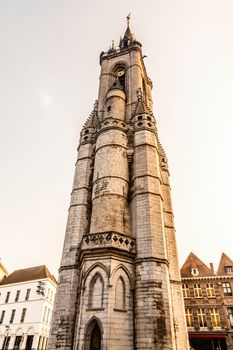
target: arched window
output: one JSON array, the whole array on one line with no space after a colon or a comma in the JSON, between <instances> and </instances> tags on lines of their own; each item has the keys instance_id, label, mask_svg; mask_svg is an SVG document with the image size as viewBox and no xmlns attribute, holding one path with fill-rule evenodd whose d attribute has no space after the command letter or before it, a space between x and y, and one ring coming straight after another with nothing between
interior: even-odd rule
<instances>
[{"instance_id":1,"label":"arched window","mask_svg":"<svg viewBox=\"0 0 233 350\"><path fill-rule=\"evenodd\" d=\"M115 308L118 309L122 309L122 310L126 308L126 290L125 283L124 279L120 276L117 281L115 288Z\"/></svg>"},{"instance_id":2,"label":"arched window","mask_svg":"<svg viewBox=\"0 0 233 350\"><path fill-rule=\"evenodd\" d=\"M125 85L126 74L126 70L124 66L125 65L117 65L113 71L113 75L119 79L121 86L122 84L123 90L124 91L125 91L125 87L126 83Z\"/></svg>"},{"instance_id":3,"label":"arched window","mask_svg":"<svg viewBox=\"0 0 233 350\"><path fill-rule=\"evenodd\" d=\"M100 273L97 272L93 277L90 282L89 291L89 308L102 308L103 306L103 302L104 286L104 282L102 277Z\"/></svg>"}]
</instances>

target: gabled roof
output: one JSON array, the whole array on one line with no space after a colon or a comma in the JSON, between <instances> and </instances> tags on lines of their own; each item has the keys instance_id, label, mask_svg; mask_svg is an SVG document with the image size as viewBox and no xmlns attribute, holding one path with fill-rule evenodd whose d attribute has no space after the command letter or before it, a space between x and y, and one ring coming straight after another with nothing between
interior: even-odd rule
<instances>
[{"instance_id":1,"label":"gabled roof","mask_svg":"<svg viewBox=\"0 0 233 350\"><path fill-rule=\"evenodd\" d=\"M0 282L0 286L16 283L44 279L44 278L48 278L52 280L53 282L57 283L56 279L55 278L49 271L45 265L40 265L42 266L38 266L24 269L17 270L12 273L2 281Z\"/></svg>"},{"instance_id":2,"label":"gabled roof","mask_svg":"<svg viewBox=\"0 0 233 350\"><path fill-rule=\"evenodd\" d=\"M225 267L230 266L232 266L233 268L233 261L224 253L222 253L218 268L217 272L219 276L220 275L224 275L226 274ZM227 274L233 275L233 273L229 273Z\"/></svg>"},{"instance_id":3,"label":"gabled roof","mask_svg":"<svg viewBox=\"0 0 233 350\"><path fill-rule=\"evenodd\" d=\"M189 277L199 277L212 276L216 274L202 262L195 254L191 252L183 265L181 269L181 276L182 278ZM195 276L191 273L191 269L193 268L197 268L198 270L198 274L199 275Z\"/></svg>"}]
</instances>

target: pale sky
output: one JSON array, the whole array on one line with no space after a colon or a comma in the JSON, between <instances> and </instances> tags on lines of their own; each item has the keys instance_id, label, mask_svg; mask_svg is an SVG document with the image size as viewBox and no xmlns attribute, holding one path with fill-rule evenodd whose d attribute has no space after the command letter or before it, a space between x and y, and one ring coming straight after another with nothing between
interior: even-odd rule
<instances>
[{"instance_id":1,"label":"pale sky","mask_svg":"<svg viewBox=\"0 0 233 350\"><path fill-rule=\"evenodd\" d=\"M233 194L232 178L233 122L233 19L233 0L120 0L116 1L106 0L87 1L79 0L0 0L0 126L0 208L1 258L9 271L44 264L56 275L60 263L75 163L80 130L91 111L98 94L99 53L108 49L113 38L118 43L119 37L124 34L126 26L125 17L131 12L131 29L143 46L143 54L147 55L145 62L149 76L153 82L154 113L156 117L160 138L168 157L170 170L180 263L184 261L191 250L207 263L213 262L216 269L222 250L233 259L233 231L231 222Z\"/></svg>"}]
</instances>

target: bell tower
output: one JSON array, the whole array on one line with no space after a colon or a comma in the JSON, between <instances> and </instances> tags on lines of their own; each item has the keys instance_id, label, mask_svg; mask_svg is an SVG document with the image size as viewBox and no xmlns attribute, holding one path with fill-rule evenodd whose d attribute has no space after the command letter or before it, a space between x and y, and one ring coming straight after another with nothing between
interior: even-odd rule
<instances>
[{"instance_id":1,"label":"bell tower","mask_svg":"<svg viewBox=\"0 0 233 350\"><path fill-rule=\"evenodd\" d=\"M152 111L152 83L147 74L142 55L141 45L130 31L128 15L126 32L120 40L118 49L113 43L109 50L100 54L100 63L101 67L99 93L94 109L81 131L77 160L59 276L59 280L48 350L122 350L188 350L188 345L185 322L174 226L167 157L159 141L155 118Z\"/></svg>"}]
</instances>

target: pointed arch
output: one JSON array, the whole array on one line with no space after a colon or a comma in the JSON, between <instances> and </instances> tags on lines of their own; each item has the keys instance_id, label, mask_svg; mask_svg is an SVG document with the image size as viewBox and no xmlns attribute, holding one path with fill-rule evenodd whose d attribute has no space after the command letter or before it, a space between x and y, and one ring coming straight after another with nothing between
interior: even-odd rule
<instances>
[{"instance_id":1,"label":"pointed arch","mask_svg":"<svg viewBox=\"0 0 233 350\"><path fill-rule=\"evenodd\" d=\"M84 337L85 337L84 344L84 350L101 350L102 345L103 341L103 327L101 322L98 318L94 316L88 322L85 328ZM93 343L95 343L94 347L93 344Z\"/></svg>"},{"instance_id":2,"label":"pointed arch","mask_svg":"<svg viewBox=\"0 0 233 350\"><path fill-rule=\"evenodd\" d=\"M88 306L90 308L102 308L103 306L104 286L104 281L102 275L99 273L101 272L96 272L94 276L92 278L89 284Z\"/></svg>"},{"instance_id":3,"label":"pointed arch","mask_svg":"<svg viewBox=\"0 0 233 350\"><path fill-rule=\"evenodd\" d=\"M133 287L133 281L131 275L129 271L123 264L120 264L116 266L113 270L111 274L111 280L113 277L119 269L121 269L125 272L129 279L130 284L130 288L133 289L134 285Z\"/></svg>"},{"instance_id":4,"label":"pointed arch","mask_svg":"<svg viewBox=\"0 0 233 350\"><path fill-rule=\"evenodd\" d=\"M94 264L84 273L83 279L84 283L84 286L86 281L86 280L89 275L93 269L96 269L94 268L99 267L104 270L108 278L110 277L109 269L103 264L99 262L98 262Z\"/></svg>"}]
</instances>

